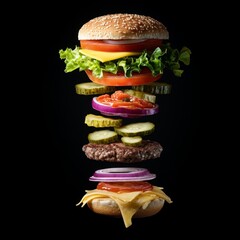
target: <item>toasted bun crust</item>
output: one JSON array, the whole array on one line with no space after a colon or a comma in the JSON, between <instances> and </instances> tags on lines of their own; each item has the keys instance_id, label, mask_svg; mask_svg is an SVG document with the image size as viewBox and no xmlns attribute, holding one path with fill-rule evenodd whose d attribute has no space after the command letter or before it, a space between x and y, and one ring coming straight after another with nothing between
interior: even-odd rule
<instances>
[{"instance_id":1,"label":"toasted bun crust","mask_svg":"<svg viewBox=\"0 0 240 240\"><path fill-rule=\"evenodd\" d=\"M97 17L92 19L83 25L80 29L78 33L78 40L94 40L113 39L117 40L126 39L169 39L169 34L166 28L162 23L151 17L137 14L118 13L116 14L110 14Z\"/></svg>"},{"instance_id":2,"label":"toasted bun crust","mask_svg":"<svg viewBox=\"0 0 240 240\"><path fill-rule=\"evenodd\" d=\"M110 198L96 198L91 201L87 203L89 208L94 212L99 214L117 217L122 217L120 210L118 206L115 201ZM163 206L165 201L164 200L159 198L154 200L150 203L146 209L141 208L137 211L133 217L134 218L142 218L151 216L156 214L161 210Z\"/></svg>"}]
</instances>

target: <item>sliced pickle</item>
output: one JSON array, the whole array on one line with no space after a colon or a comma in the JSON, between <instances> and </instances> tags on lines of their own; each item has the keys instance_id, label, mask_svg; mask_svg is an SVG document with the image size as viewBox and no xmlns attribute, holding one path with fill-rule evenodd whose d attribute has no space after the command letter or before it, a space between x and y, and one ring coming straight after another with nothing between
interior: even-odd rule
<instances>
[{"instance_id":1,"label":"sliced pickle","mask_svg":"<svg viewBox=\"0 0 240 240\"><path fill-rule=\"evenodd\" d=\"M117 89L115 87L111 86L107 86L99 84L92 82L83 82L85 83L80 83L75 85L76 93L82 95L88 95L103 94L111 92L113 92Z\"/></svg>"},{"instance_id":2,"label":"sliced pickle","mask_svg":"<svg viewBox=\"0 0 240 240\"><path fill-rule=\"evenodd\" d=\"M97 128L106 127L120 127L122 124L122 119L117 119L105 117L101 116L102 115L87 114L85 118L85 124L89 125L87 126L92 126Z\"/></svg>"},{"instance_id":3,"label":"sliced pickle","mask_svg":"<svg viewBox=\"0 0 240 240\"><path fill-rule=\"evenodd\" d=\"M125 137L121 137L121 141L125 144L123 145L135 147L141 146L142 142L142 137L140 136L129 137L123 136Z\"/></svg>"},{"instance_id":4,"label":"sliced pickle","mask_svg":"<svg viewBox=\"0 0 240 240\"><path fill-rule=\"evenodd\" d=\"M132 123L125 125L124 125L120 127L115 127L114 129L119 135L124 136L130 137L139 136L143 136L151 134L155 129L155 124L151 122L141 122L137 123Z\"/></svg>"},{"instance_id":5,"label":"sliced pickle","mask_svg":"<svg viewBox=\"0 0 240 240\"><path fill-rule=\"evenodd\" d=\"M125 89L124 92L132 96L134 96L145 100L150 102L155 103L156 101L156 96L152 94L146 92L130 89Z\"/></svg>"},{"instance_id":6,"label":"sliced pickle","mask_svg":"<svg viewBox=\"0 0 240 240\"><path fill-rule=\"evenodd\" d=\"M132 85L132 89L139 91L145 92L153 94L170 94L171 92L171 85L167 83L163 82L153 82L151 83L143 85L133 86Z\"/></svg>"},{"instance_id":7,"label":"sliced pickle","mask_svg":"<svg viewBox=\"0 0 240 240\"><path fill-rule=\"evenodd\" d=\"M100 131L95 131L91 133L88 134L88 140L90 143L101 144L106 144L118 141L118 136L116 132L115 131L107 130L98 130Z\"/></svg>"}]
</instances>

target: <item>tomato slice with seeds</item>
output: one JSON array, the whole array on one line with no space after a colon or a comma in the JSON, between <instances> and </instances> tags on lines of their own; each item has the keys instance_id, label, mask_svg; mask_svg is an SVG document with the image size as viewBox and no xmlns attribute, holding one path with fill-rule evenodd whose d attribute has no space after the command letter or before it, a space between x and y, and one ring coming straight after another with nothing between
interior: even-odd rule
<instances>
[{"instance_id":1,"label":"tomato slice with seeds","mask_svg":"<svg viewBox=\"0 0 240 240\"><path fill-rule=\"evenodd\" d=\"M108 41L100 40L80 40L80 45L82 49L86 49L98 51L113 52L141 52L144 50L148 50L153 51L156 47L161 47L162 43L162 39L147 39L147 40L125 44L119 44L109 43ZM110 41L113 42L115 41Z\"/></svg>"},{"instance_id":2,"label":"tomato slice with seeds","mask_svg":"<svg viewBox=\"0 0 240 240\"><path fill-rule=\"evenodd\" d=\"M125 93L121 90L118 90L116 91L110 95L111 94L104 94L97 97L96 100L100 103L110 106L114 108L121 107L134 109L139 108L154 108L155 106L156 105L152 103L143 99L134 96L128 95L130 94Z\"/></svg>"},{"instance_id":3,"label":"tomato slice with seeds","mask_svg":"<svg viewBox=\"0 0 240 240\"><path fill-rule=\"evenodd\" d=\"M103 72L103 76L102 78L98 78L93 75L91 70L85 70L86 74L87 74L89 79L93 82L103 85L112 86L131 86L144 85L144 84L153 82L158 80L162 77L161 76L160 74L155 77L154 77L149 69L146 68L142 70L141 73L133 73L132 77L125 77L123 73L120 72L116 74L105 72Z\"/></svg>"},{"instance_id":4,"label":"tomato slice with seeds","mask_svg":"<svg viewBox=\"0 0 240 240\"><path fill-rule=\"evenodd\" d=\"M153 186L148 182L140 181L138 182L99 182L97 186L97 189L100 190L105 190L113 192L125 192L142 191L148 191L152 190Z\"/></svg>"}]
</instances>

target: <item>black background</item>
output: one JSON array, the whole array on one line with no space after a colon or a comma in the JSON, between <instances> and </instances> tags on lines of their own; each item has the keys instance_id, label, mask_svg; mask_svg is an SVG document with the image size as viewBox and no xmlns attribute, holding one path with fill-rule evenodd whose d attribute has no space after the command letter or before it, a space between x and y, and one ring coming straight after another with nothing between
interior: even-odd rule
<instances>
[{"instance_id":1,"label":"black background","mask_svg":"<svg viewBox=\"0 0 240 240\"><path fill-rule=\"evenodd\" d=\"M201 50L199 43L198 12L201 6L194 4L190 5L183 2L173 5L160 2L160 8L151 1L123 1L119 2L107 1L89 2L90 6L65 2L53 7L40 5L32 6L34 10L27 14L27 25L31 21L31 27L26 28L29 38L23 38L24 46L32 51L27 57L28 61L23 64L28 76L23 78L24 90L20 95L23 99L22 108L15 107L15 114L18 118L20 125L14 138L14 142L19 147L11 150L12 155L21 153L24 160L20 164L26 171L20 172L24 180L16 194L27 198L21 198L20 216L25 215L28 221L26 223L16 217L14 222L21 225L20 231L26 236L51 236L55 238L65 235L70 239L79 239L86 235L91 237L96 234L107 239L142 239L141 235L147 235L150 239L156 236L191 236L192 230L204 227L195 224L200 214L198 199L198 172L202 169L201 154L199 150L199 138L201 121L200 110ZM116 165L87 159L81 149L86 142L88 132L92 130L84 124L85 115L89 113L96 113L91 107L91 97L75 94L75 84L89 81L84 72L64 73L65 64L59 57L59 49L72 48L79 44L77 37L79 28L87 21L94 17L110 13L119 13L121 12L134 13L152 16L162 22L167 26L170 36L170 41L173 47L180 48L185 45L192 50L191 65L185 68L185 72L181 78L175 78L167 71L162 80L172 84L172 91L170 95L162 95L157 97L160 110L157 115L145 119L156 122L156 131L150 136L162 144L164 150L160 158L134 165L147 168L158 176L152 183L164 187L164 191L174 200L172 204L165 204L161 212L157 215L149 218L133 220L133 225L126 230L122 220L97 215L93 213L86 207L82 208L75 206L84 194L85 189L91 189L95 187L95 183L88 182L88 178L98 169Z\"/></svg>"}]
</instances>

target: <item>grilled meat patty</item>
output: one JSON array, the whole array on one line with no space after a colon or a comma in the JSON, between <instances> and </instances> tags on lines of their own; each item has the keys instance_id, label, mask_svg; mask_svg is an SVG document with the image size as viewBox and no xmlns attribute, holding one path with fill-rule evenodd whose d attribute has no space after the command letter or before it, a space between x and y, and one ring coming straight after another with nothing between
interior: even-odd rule
<instances>
[{"instance_id":1,"label":"grilled meat patty","mask_svg":"<svg viewBox=\"0 0 240 240\"><path fill-rule=\"evenodd\" d=\"M121 142L106 144L97 144L91 143L85 144L82 148L82 149L87 157L87 158L100 161L116 162L120 162L129 163L139 162L151 159L159 158L163 149L159 142L148 140L143 140L142 145L138 147L134 147L128 146L125 145Z\"/></svg>"}]
</instances>

